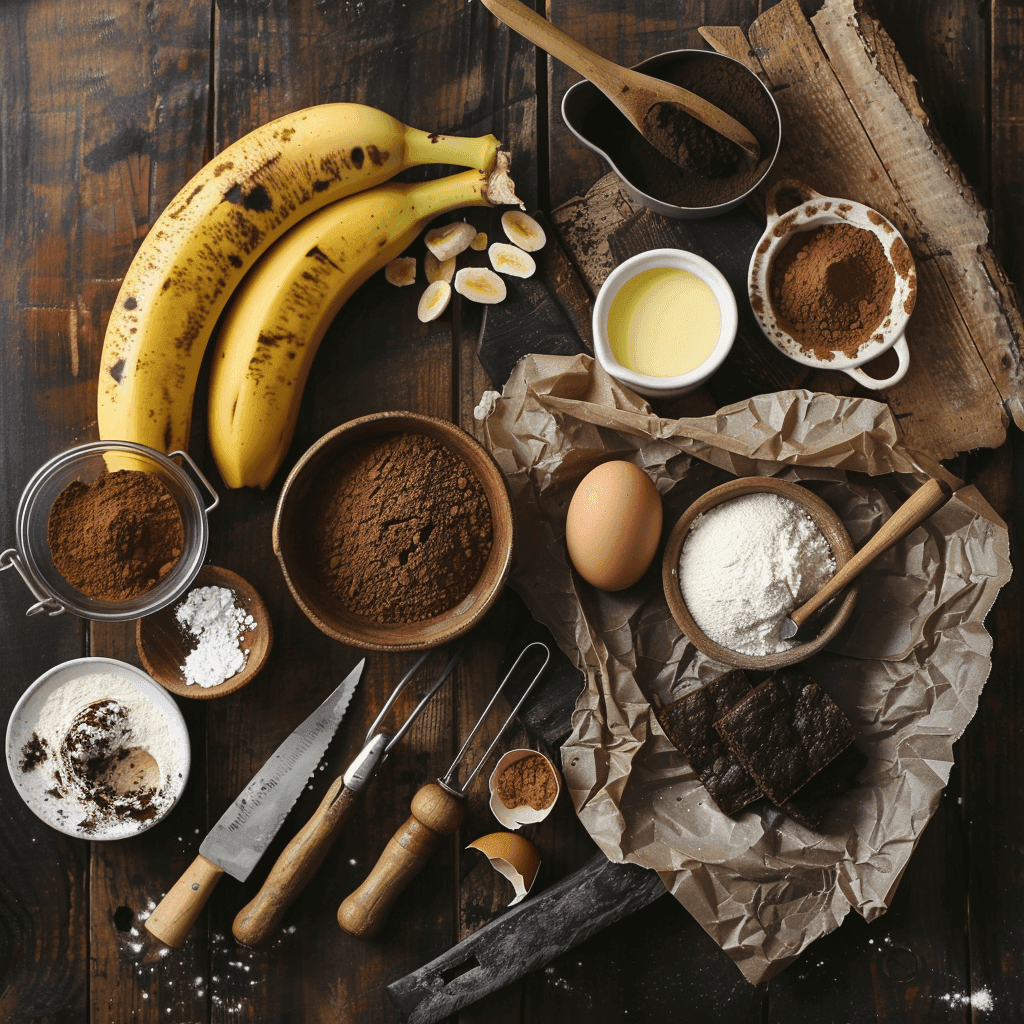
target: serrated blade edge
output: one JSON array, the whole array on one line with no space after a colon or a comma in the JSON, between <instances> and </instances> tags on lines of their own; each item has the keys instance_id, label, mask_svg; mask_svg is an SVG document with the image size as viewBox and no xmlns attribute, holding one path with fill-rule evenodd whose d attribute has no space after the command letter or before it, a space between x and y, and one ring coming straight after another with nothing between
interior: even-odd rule
<instances>
[{"instance_id":1,"label":"serrated blade edge","mask_svg":"<svg viewBox=\"0 0 1024 1024\"><path fill-rule=\"evenodd\" d=\"M213 827L200 846L200 854L240 881L244 882L277 833L326 751L347 709L366 663L364 658L316 710L305 719L278 747Z\"/></svg>"}]
</instances>

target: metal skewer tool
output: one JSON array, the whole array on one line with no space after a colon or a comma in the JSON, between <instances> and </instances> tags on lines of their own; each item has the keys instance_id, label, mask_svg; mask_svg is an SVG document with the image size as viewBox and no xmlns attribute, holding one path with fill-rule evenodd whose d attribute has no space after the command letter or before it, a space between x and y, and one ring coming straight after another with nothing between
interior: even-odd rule
<instances>
[{"instance_id":1,"label":"metal skewer tool","mask_svg":"<svg viewBox=\"0 0 1024 1024\"><path fill-rule=\"evenodd\" d=\"M425 864L438 838L455 832L463 820L468 789L546 668L550 658L550 650L544 643L533 642L523 649L499 685L445 775L419 789L411 802L411 815L389 841L378 861L363 884L343 901L338 912L338 923L349 934L362 937L373 935L383 927L390 909L401 892ZM462 783L457 783L460 765L472 741L508 682L530 653L544 656L540 666L484 753Z\"/></svg>"},{"instance_id":2,"label":"metal skewer tool","mask_svg":"<svg viewBox=\"0 0 1024 1024\"><path fill-rule=\"evenodd\" d=\"M430 699L450 676L465 651L464 644L456 650L414 709L394 733L381 729L381 725L398 698L432 652L426 651L412 666L394 689L368 731L363 747L341 777L335 779L317 810L281 853L257 895L236 916L232 929L237 942L254 948L266 941L276 930L287 909L320 867L331 846L351 816L358 795L375 775L392 749L402 738Z\"/></svg>"}]
</instances>

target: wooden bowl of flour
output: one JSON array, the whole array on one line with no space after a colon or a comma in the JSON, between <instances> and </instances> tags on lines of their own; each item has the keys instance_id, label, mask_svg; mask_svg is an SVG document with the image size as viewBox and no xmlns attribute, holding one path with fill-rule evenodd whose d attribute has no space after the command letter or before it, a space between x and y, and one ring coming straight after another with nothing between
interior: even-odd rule
<instances>
[{"instance_id":1,"label":"wooden bowl of flour","mask_svg":"<svg viewBox=\"0 0 1024 1024\"><path fill-rule=\"evenodd\" d=\"M272 647L273 631L268 610L260 595L248 581L232 571L207 564L201 569L189 590L177 601L154 614L138 620L136 626L136 642L140 658L149 674L175 695L198 699L208 699L234 693L249 683L265 665ZM186 659L204 642L178 621L177 610L197 588L222 588L231 592L234 606L255 622L252 627L238 629L237 649L246 654L244 668L220 682L210 686L198 681L204 678L204 667L208 672L229 657L223 645L223 640L214 633L204 645L208 662L186 672Z\"/></svg>"},{"instance_id":2,"label":"wooden bowl of flour","mask_svg":"<svg viewBox=\"0 0 1024 1024\"><path fill-rule=\"evenodd\" d=\"M680 584L680 561L685 543L697 517L741 495L760 493L775 494L791 500L812 520L828 543L838 569L854 555L853 544L840 518L828 504L805 487L788 481L765 477L745 477L729 481L707 492L693 503L675 524L666 543L663 559L663 587L670 611L677 625L698 650L719 663L742 669L772 671L805 660L822 649L843 629L850 617L857 598L857 584L853 584L803 628L794 647L771 654L750 654L729 649L711 638L698 626L685 603Z\"/></svg>"}]
</instances>

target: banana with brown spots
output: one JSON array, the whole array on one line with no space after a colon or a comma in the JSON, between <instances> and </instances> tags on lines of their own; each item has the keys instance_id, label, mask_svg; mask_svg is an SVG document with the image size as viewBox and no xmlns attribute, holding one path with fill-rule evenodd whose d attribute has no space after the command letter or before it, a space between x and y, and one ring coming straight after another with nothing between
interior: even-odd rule
<instances>
[{"instance_id":1,"label":"banana with brown spots","mask_svg":"<svg viewBox=\"0 0 1024 1024\"><path fill-rule=\"evenodd\" d=\"M433 218L459 208L518 202L506 173L507 154L501 152L494 172L469 171L415 184L386 184L347 198L300 222L270 248L241 284L226 311L211 361L208 414L209 442L222 478L229 487L267 487L284 461L296 425L302 394L314 357L330 323L359 286L408 247Z\"/></svg>"},{"instance_id":2,"label":"banana with brown spots","mask_svg":"<svg viewBox=\"0 0 1024 1024\"><path fill-rule=\"evenodd\" d=\"M237 285L259 256L290 227L329 203L380 184L407 167L436 163L492 170L499 145L493 135L471 138L439 135L411 128L380 110L360 104L338 103L309 107L271 121L233 143L202 168L165 209L143 241L126 274L108 322L101 356L98 387L98 426L101 439L135 441L163 451L187 448L195 386L203 356L216 321Z\"/></svg>"}]
</instances>

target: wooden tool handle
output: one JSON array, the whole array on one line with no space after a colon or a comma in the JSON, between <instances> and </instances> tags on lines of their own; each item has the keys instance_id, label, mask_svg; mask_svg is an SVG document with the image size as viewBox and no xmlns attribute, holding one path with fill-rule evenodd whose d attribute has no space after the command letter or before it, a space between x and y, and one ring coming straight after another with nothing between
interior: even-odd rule
<instances>
[{"instance_id":1,"label":"wooden tool handle","mask_svg":"<svg viewBox=\"0 0 1024 1024\"><path fill-rule=\"evenodd\" d=\"M237 915L233 924L233 933L237 941L248 947L258 947L276 930L285 912L320 867L334 841L348 820L357 798L357 793L345 787L342 778L338 778L331 786L317 810L281 853L256 896Z\"/></svg>"},{"instance_id":2,"label":"wooden tool handle","mask_svg":"<svg viewBox=\"0 0 1024 1024\"><path fill-rule=\"evenodd\" d=\"M509 27L592 82L604 91L617 92L615 77L621 70L618 66L590 50L518 0L480 0L492 14Z\"/></svg>"},{"instance_id":3,"label":"wooden tool handle","mask_svg":"<svg viewBox=\"0 0 1024 1024\"><path fill-rule=\"evenodd\" d=\"M878 531L825 585L813 598L792 613L791 618L798 628L814 613L849 584L879 555L927 519L947 501L953 492L946 482L932 478L920 487L882 526Z\"/></svg>"},{"instance_id":4,"label":"wooden tool handle","mask_svg":"<svg viewBox=\"0 0 1024 1024\"><path fill-rule=\"evenodd\" d=\"M145 923L146 929L167 946L175 947L179 946L203 909L216 884L224 873L218 866L200 854L181 877L166 894Z\"/></svg>"},{"instance_id":5,"label":"wooden tool handle","mask_svg":"<svg viewBox=\"0 0 1024 1024\"><path fill-rule=\"evenodd\" d=\"M373 935L382 927L395 900L426 862L438 837L453 833L461 824L464 814L464 802L434 782L421 788L413 798L410 817L388 843L370 874L360 887L343 901L338 912L338 923L346 932L361 937Z\"/></svg>"}]
</instances>

